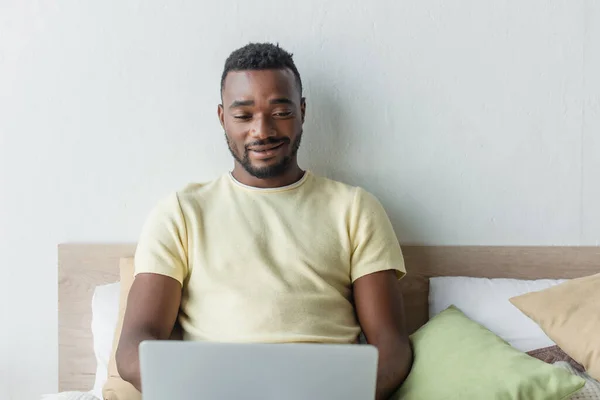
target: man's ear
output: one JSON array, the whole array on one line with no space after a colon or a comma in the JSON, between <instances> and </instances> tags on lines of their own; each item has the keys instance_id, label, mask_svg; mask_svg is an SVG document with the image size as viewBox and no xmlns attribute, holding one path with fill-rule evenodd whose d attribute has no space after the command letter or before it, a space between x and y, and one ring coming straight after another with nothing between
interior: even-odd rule
<instances>
[{"instance_id":1,"label":"man's ear","mask_svg":"<svg viewBox=\"0 0 600 400\"><path fill-rule=\"evenodd\" d=\"M307 98L303 97L301 99L301 112L302 122L303 124L305 120L306 108L306 99Z\"/></svg>"},{"instance_id":2,"label":"man's ear","mask_svg":"<svg viewBox=\"0 0 600 400\"><path fill-rule=\"evenodd\" d=\"M224 109L221 103L220 105L219 103L218 108L218 117L220 121L220 123L223 129L224 129Z\"/></svg>"}]
</instances>

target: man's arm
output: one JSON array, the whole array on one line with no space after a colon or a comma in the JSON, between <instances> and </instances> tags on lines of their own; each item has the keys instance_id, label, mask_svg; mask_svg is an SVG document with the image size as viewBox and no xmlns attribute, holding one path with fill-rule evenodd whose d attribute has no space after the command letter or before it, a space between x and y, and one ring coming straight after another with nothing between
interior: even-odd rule
<instances>
[{"instance_id":1,"label":"man's arm","mask_svg":"<svg viewBox=\"0 0 600 400\"><path fill-rule=\"evenodd\" d=\"M169 338L175 324L181 300L181 284L175 279L164 275L149 273L142 273L137 275L129 292L122 330L116 354L117 369L122 379L129 382L141 392L141 385L139 355L138 349L141 342L145 340L165 340Z\"/></svg>"},{"instance_id":2,"label":"man's arm","mask_svg":"<svg viewBox=\"0 0 600 400\"><path fill-rule=\"evenodd\" d=\"M368 343L377 347L379 352L379 359L377 380L376 399L381 400L388 399L399 387L409 374L413 358L412 350L408 336L406 326L402 294L398 282L395 271L387 270L366 275L356 280L353 287L355 304L359 322Z\"/></svg>"}]
</instances>

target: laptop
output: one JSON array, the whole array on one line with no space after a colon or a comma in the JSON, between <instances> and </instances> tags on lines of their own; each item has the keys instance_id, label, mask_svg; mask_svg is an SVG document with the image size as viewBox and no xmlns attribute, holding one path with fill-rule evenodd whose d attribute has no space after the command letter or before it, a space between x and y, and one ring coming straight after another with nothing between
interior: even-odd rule
<instances>
[{"instance_id":1,"label":"laptop","mask_svg":"<svg viewBox=\"0 0 600 400\"><path fill-rule=\"evenodd\" d=\"M274 400L371 400L375 399L378 353L374 346L358 344L242 344L183 341L145 341L140 344L140 363L143 400L235 400L247 399Z\"/></svg>"}]
</instances>

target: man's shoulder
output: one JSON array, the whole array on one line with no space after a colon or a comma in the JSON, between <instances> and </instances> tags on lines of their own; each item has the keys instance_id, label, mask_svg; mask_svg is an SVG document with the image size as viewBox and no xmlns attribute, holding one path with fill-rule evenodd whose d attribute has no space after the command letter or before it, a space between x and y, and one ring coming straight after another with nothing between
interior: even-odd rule
<instances>
[{"instance_id":1,"label":"man's shoulder","mask_svg":"<svg viewBox=\"0 0 600 400\"><path fill-rule=\"evenodd\" d=\"M343 181L330 178L323 176L319 176L315 175L315 185L316 189L335 196L339 198L344 198L353 202L356 201L361 201L365 198L372 201L378 201L374 195L362 186L347 183Z\"/></svg>"},{"instance_id":2,"label":"man's shoulder","mask_svg":"<svg viewBox=\"0 0 600 400\"><path fill-rule=\"evenodd\" d=\"M387 215L382 203L376 195L364 187L359 185L355 185L329 178L320 176L315 178L315 185L318 191L325 194L328 198L330 204L335 204L337 207L348 208L353 215L371 215L376 214Z\"/></svg>"},{"instance_id":3,"label":"man's shoulder","mask_svg":"<svg viewBox=\"0 0 600 400\"><path fill-rule=\"evenodd\" d=\"M224 175L215 178L215 179L197 182L189 182L173 192L173 195L177 196L180 202L198 201L205 197L209 196L223 189L223 183Z\"/></svg>"},{"instance_id":4,"label":"man's shoulder","mask_svg":"<svg viewBox=\"0 0 600 400\"><path fill-rule=\"evenodd\" d=\"M320 175L313 174L314 180L314 187L316 190L321 191L328 193L332 193L338 195L346 195L351 197L355 197L356 192L361 189L357 186L335 179Z\"/></svg>"},{"instance_id":5,"label":"man's shoulder","mask_svg":"<svg viewBox=\"0 0 600 400\"><path fill-rule=\"evenodd\" d=\"M208 180L203 182L190 182L181 186L180 188L172 190L160 199L155 209L158 212L176 212L178 213L191 207L194 208L201 204L209 197L222 189L222 176L212 180Z\"/></svg>"}]
</instances>

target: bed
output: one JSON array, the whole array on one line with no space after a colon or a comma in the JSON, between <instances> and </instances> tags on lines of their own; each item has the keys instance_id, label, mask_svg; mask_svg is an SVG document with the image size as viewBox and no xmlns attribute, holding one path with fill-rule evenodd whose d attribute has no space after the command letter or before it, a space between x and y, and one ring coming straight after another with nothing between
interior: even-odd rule
<instances>
[{"instance_id":1,"label":"bed","mask_svg":"<svg viewBox=\"0 0 600 400\"><path fill-rule=\"evenodd\" d=\"M508 247L486 246L423 246L403 245L403 249L408 275L399 282L403 289L409 332L414 332L429 320L429 283L431 277L458 276L492 278L537 279L543 278L556 279L569 279L592 275L600 272L600 247ZM65 243L58 246L58 286L59 392L87 392L93 386L96 372L96 359L94 354L92 333L90 327L92 318L90 306L95 287L119 281L119 260L123 257L133 256L136 244L103 244Z\"/></svg>"}]
</instances>

